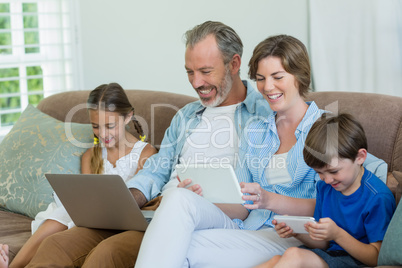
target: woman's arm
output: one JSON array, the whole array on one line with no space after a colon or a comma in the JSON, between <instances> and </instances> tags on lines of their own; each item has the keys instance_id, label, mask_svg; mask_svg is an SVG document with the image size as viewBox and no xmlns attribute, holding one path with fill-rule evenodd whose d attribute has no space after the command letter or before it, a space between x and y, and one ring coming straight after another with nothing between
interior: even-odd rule
<instances>
[{"instance_id":1,"label":"woman's arm","mask_svg":"<svg viewBox=\"0 0 402 268\"><path fill-rule=\"evenodd\" d=\"M244 195L242 199L253 201L253 204L247 204L244 206L248 209L267 209L281 215L304 216L310 216L314 215L315 203L315 199L311 199L295 198L282 195L266 191L257 183L246 183L242 182L240 185L243 193L248 193L251 195Z\"/></svg>"}]
</instances>

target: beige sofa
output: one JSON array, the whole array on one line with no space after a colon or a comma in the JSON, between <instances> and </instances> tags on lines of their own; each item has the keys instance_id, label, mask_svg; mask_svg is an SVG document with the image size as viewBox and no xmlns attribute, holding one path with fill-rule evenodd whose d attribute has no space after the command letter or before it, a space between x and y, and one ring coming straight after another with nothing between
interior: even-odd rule
<instances>
[{"instance_id":1,"label":"beige sofa","mask_svg":"<svg viewBox=\"0 0 402 268\"><path fill-rule=\"evenodd\" d=\"M332 92L315 92L308 95L306 99L316 101L318 107L335 112L347 112L356 116L362 123L368 137L369 151L376 156L385 160L388 165L388 179L387 184L394 194L397 201L401 198L402 190L402 98L384 95L364 93ZM127 90L128 96L135 109L135 113L147 134L148 140L158 149L164 133L176 111L196 98L183 95L163 92L136 90ZM30 226L32 218L2 210L0 214L0 243L6 243L10 245L10 256L12 260L32 232ZM42 100L38 106L39 110L61 121L65 121L67 115L72 108L86 101L89 91L76 91L53 95ZM73 116L71 121L81 123L89 123L85 109L81 109Z\"/></svg>"}]
</instances>

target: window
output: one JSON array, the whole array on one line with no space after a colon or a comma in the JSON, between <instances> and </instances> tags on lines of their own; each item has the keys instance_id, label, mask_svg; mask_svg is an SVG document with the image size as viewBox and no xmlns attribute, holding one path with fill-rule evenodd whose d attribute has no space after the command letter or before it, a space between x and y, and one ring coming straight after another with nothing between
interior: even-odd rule
<instances>
[{"instance_id":1,"label":"window","mask_svg":"<svg viewBox=\"0 0 402 268\"><path fill-rule=\"evenodd\" d=\"M28 104L36 106L43 97L56 93L76 89L77 74L73 72L76 63L73 56L75 50L74 33L72 21L72 0L29 0L21 1L17 0L7 1L0 0L0 139L10 130Z\"/></svg>"}]
</instances>

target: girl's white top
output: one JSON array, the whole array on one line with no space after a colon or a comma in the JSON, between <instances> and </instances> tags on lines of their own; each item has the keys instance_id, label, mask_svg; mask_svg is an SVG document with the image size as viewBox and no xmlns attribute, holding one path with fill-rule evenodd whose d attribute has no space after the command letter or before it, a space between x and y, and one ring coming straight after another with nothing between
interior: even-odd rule
<instances>
[{"instance_id":1,"label":"girl's white top","mask_svg":"<svg viewBox=\"0 0 402 268\"><path fill-rule=\"evenodd\" d=\"M116 161L116 166L114 167L107 159L107 152L106 148L102 147L102 154L104 170L104 174L115 174L120 175L123 179L125 181L132 178L136 172L138 165L138 161L140 157L142 151L147 144L146 142L139 141L134 144L132 151L128 154L122 157ZM35 218L31 225L32 235L45 220L51 219L59 222L65 225L69 228L75 226L64 207L62 205L58 197L53 193L55 201L49 204L48 208L44 211L38 213Z\"/></svg>"}]
</instances>

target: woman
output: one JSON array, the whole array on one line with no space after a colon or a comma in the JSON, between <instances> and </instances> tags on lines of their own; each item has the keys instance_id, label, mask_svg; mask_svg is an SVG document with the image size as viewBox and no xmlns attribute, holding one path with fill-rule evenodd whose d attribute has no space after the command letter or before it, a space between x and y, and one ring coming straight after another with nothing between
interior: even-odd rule
<instances>
[{"instance_id":1,"label":"woman","mask_svg":"<svg viewBox=\"0 0 402 268\"><path fill-rule=\"evenodd\" d=\"M237 170L238 177L245 193L250 193L245 207L252 210L248 218L243 224L244 229L258 229L264 226L272 227L272 217L276 214L303 215L312 215L315 202L315 172L304 163L302 152L307 134L314 121L325 111L319 109L314 102L307 103L302 99L308 91L310 82L310 65L306 47L294 37L283 35L268 38L260 43L255 49L249 64L249 75L251 79L255 80L259 91L267 101L274 113L265 120L258 121L250 125L243 138L240 150L240 157L243 161ZM258 223L252 219L259 218Z\"/></svg>"}]
</instances>

